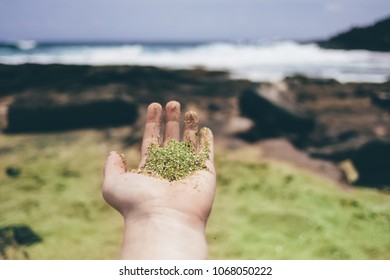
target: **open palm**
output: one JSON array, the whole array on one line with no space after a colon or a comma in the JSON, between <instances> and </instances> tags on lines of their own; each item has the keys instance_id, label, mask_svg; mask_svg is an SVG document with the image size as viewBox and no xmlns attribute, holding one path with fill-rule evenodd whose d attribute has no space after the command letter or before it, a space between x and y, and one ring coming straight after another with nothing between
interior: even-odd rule
<instances>
[{"instance_id":1,"label":"open palm","mask_svg":"<svg viewBox=\"0 0 390 280\"><path fill-rule=\"evenodd\" d=\"M127 165L124 157L116 152L111 152L107 158L104 175L103 190L103 195L106 201L117 210L126 218L132 218L154 216L168 217L180 221L188 221L205 225L211 210L214 198L216 183L215 169L213 163L213 135L209 129L203 128L198 138L198 116L193 112L188 112L185 116L185 127L183 135L183 141L188 141L198 153L205 149L206 141L209 158L206 164L208 170L197 171L186 178L173 182L127 171ZM152 143L159 145L159 137L161 128L162 108L160 104L154 103L148 106L145 129L141 151L141 158L139 168L143 167L147 159L147 149ZM180 140L180 104L172 100L166 106L166 118L164 128L164 137L161 145L165 145L171 140Z\"/></svg>"}]
</instances>

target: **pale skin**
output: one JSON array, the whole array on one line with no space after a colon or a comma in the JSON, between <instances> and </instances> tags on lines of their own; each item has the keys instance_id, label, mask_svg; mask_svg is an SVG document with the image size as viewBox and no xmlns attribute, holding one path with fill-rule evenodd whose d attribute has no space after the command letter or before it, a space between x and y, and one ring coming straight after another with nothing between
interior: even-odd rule
<instances>
[{"instance_id":1,"label":"pale skin","mask_svg":"<svg viewBox=\"0 0 390 280\"><path fill-rule=\"evenodd\" d=\"M207 149L209 153L209 159L206 163L208 170L198 171L188 177L178 181L171 182L146 175L129 172L126 162L123 156L114 151L109 154L104 168L103 196L110 205L121 213L124 219L124 236L120 255L120 259L206 259L208 255L205 234L205 229L214 199L216 184L216 175L214 165L213 135L210 129L204 128L198 134L198 118L195 112L186 112L184 119L184 131L182 141L189 141L197 152ZM166 104L164 129L162 141L160 141L161 120L163 111L161 105L157 103L153 103L148 106L144 133L141 150L140 169L144 166L146 160L148 146L152 143L165 146L171 139L180 141L180 104L175 101L171 101Z\"/></svg>"}]
</instances>

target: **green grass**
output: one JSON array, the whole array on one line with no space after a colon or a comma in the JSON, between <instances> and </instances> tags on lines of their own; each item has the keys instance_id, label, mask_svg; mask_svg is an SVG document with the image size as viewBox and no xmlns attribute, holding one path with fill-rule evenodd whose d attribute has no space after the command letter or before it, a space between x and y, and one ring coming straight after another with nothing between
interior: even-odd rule
<instances>
[{"instance_id":1,"label":"green grass","mask_svg":"<svg viewBox=\"0 0 390 280\"><path fill-rule=\"evenodd\" d=\"M390 200L389 195L370 190L359 189L344 191L324 179L277 162L259 163L247 163L240 161L219 161L218 190L213 214L209 223L208 239L211 245L211 257L218 259L380 259L390 259Z\"/></svg>"},{"instance_id":2,"label":"green grass","mask_svg":"<svg viewBox=\"0 0 390 280\"><path fill-rule=\"evenodd\" d=\"M278 162L257 162L224 156L226 152L217 154L218 188L214 206L207 228L210 258L215 259L390 259L390 195L373 190L365 189L342 190L323 178ZM100 188L105 155L113 148L125 153L131 166L135 166L138 160L138 147L125 148L120 145L120 138L114 133L87 130L67 133L32 135L0 135L0 226L20 224L28 225L43 238L44 242L24 248L32 259L117 259L122 236L122 221L120 216L102 200ZM4 171L9 166L21 168L21 174L14 178L7 176ZM20 252L9 252L9 256L15 258L25 258Z\"/></svg>"}]
</instances>

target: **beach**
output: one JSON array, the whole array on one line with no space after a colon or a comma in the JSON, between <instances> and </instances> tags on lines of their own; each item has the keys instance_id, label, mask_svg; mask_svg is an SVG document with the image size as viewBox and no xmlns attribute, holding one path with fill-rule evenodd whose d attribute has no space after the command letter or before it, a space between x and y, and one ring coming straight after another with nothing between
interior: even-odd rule
<instances>
[{"instance_id":1,"label":"beach","mask_svg":"<svg viewBox=\"0 0 390 280\"><path fill-rule=\"evenodd\" d=\"M105 204L100 195L101 173L106 155L111 149L125 153L130 169L137 166L147 104L154 102L164 104L171 99L181 102L183 112L193 110L198 112L201 126L211 127L215 137L218 190L207 233L211 259L358 259L387 259L390 243L387 237L389 216L388 175L389 112L388 95L389 82L377 83L342 83L332 78L309 78L298 74L275 82L257 81L233 78L230 72L203 68L179 69L144 66L113 65L109 66L46 64L27 64L9 65L1 64L0 69L0 106L2 131L0 135L0 202L1 230L20 231L21 227L35 237L3 247L2 258L25 259L115 259L120 245L121 217ZM346 243L343 237L352 234L354 238Z\"/></svg>"},{"instance_id":2,"label":"beach","mask_svg":"<svg viewBox=\"0 0 390 280\"><path fill-rule=\"evenodd\" d=\"M58 274L64 278L109 278L104 275L169 275L234 275L267 274L275 277L313 279L318 273L324 278L386 278L390 259L390 32L389 1L252 1L74 1L0 1L0 272L4 279L48 277ZM136 262L116 263L117 258L141 260ZM96 262L65 262L61 260L100 260ZM39 260L32 264L12 260ZM178 259L173 264L158 259ZM141 259L154 259L151 265ZM312 260L322 260L313 265Z\"/></svg>"}]
</instances>

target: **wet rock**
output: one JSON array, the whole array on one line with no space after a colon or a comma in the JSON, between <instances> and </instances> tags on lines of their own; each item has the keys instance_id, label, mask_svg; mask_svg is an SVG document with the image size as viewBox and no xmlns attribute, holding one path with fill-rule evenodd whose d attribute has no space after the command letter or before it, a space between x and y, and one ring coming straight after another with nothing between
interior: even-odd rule
<instances>
[{"instance_id":1,"label":"wet rock","mask_svg":"<svg viewBox=\"0 0 390 280\"><path fill-rule=\"evenodd\" d=\"M118 99L106 100L96 100L96 99L80 101L70 101L62 103L55 101L38 100L34 102L22 99L16 99L13 103L9 105L7 120L8 125L5 131L14 133L17 132L37 132L60 131L71 129L84 128L91 128L112 127L124 125L129 125L135 122L137 118L138 112L137 106L132 102L125 100Z\"/></svg>"},{"instance_id":2,"label":"wet rock","mask_svg":"<svg viewBox=\"0 0 390 280\"><path fill-rule=\"evenodd\" d=\"M310 155L319 158L335 161L339 161L350 159L360 149L367 143L379 140L383 140L390 141L390 128L389 130L390 117L389 112L382 106L374 105L372 94L376 92L388 92L388 83L377 84L353 83L342 84L338 83L319 83L317 79L290 78L285 80L290 90L295 94L300 106L315 118L316 124L313 130L308 133L300 142L294 140L294 145L310 153Z\"/></svg>"},{"instance_id":3,"label":"wet rock","mask_svg":"<svg viewBox=\"0 0 390 280\"><path fill-rule=\"evenodd\" d=\"M352 161L359 174L357 184L376 186L390 186L390 142L381 141L377 141L369 142L356 152L352 159Z\"/></svg>"},{"instance_id":4,"label":"wet rock","mask_svg":"<svg viewBox=\"0 0 390 280\"><path fill-rule=\"evenodd\" d=\"M389 83L377 84L343 84L333 81L314 79L298 76L286 79L282 85L263 87L259 89L246 91L240 97L240 105L241 113L254 120L256 125L244 133L240 134L241 138L250 142L255 142L261 139L276 137L282 137L288 140L294 147L306 154L306 162L316 159L338 166L340 162L352 159L360 178L357 184L363 184L372 186L377 185L389 184L388 169L390 157L386 151L387 144L374 144L378 143L390 143L390 116L387 105L388 99L387 95ZM317 169L330 170L329 174L341 174L332 167L328 168L328 163ZM297 154L288 159L299 165L303 157ZM285 145L280 149L283 156L284 151L292 151ZM302 167L311 169L311 163ZM287 152L286 155L295 153ZM313 162L313 167L318 165Z\"/></svg>"},{"instance_id":5,"label":"wet rock","mask_svg":"<svg viewBox=\"0 0 390 280\"><path fill-rule=\"evenodd\" d=\"M43 239L27 225L8 225L0 227L0 258L7 259L9 258L7 251L8 248L18 251L23 247L42 242ZM22 249L22 251L24 258L29 259L29 255L26 250Z\"/></svg>"},{"instance_id":6,"label":"wet rock","mask_svg":"<svg viewBox=\"0 0 390 280\"><path fill-rule=\"evenodd\" d=\"M202 109L201 116L206 112L206 122L201 122L213 129L223 131L223 124L237 108L232 108L233 101L245 88L255 83L245 80L232 80L227 71L208 71L199 68L190 70L174 69L168 69L144 66L97 66L24 64L20 65L0 65L0 130L7 132L49 131L87 127L108 127L132 124L133 113L138 110L138 119L142 119L142 114L151 102L158 102L163 105L170 100L175 100L181 103L184 112L191 103ZM47 117L49 114L64 126L47 123L53 121ZM91 112L87 114L78 112L86 109ZM135 111L129 103L134 103L137 107ZM78 120L69 121L69 117L75 119L78 114ZM9 96L17 100L8 101ZM31 120L34 125L25 124ZM99 112L92 107L100 107ZM65 121L63 115L67 115ZM94 118L89 120L83 118Z\"/></svg>"},{"instance_id":7,"label":"wet rock","mask_svg":"<svg viewBox=\"0 0 390 280\"><path fill-rule=\"evenodd\" d=\"M6 167L5 171L6 175L10 177L15 178L19 177L21 173L21 168L12 166L7 166L9 167Z\"/></svg>"},{"instance_id":8,"label":"wet rock","mask_svg":"<svg viewBox=\"0 0 390 280\"><path fill-rule=\"evenodd\" d=\"M274 137L289 134L298 137L308 133L314 127L314 122L310 115L306 113L300 105L296 102L294 93L290 92L284 83L274 84L268 84L264 83L258 88L251 88L244 91L239 98L239 105L241 114L253 120L256 125L256 130L260 133L258 137Z\"/></svg>"},{"instance_id":9,"label":"wet rock","mask_svg":"<svg viewBox=\"0 0 390 280\"><path fill-rule=\"evenodd\" d=\"M372 103L379 107L389 110L390 110L390 92L381 91L379 92L375 92L371 94L371 97Z\"/></svg>"},{"instance_id":10,"label":"wet rock","mask_svg":"<svg viewBox=\"0 0 390 280\"><path fill-rule=\"evenodd\" d=\"M0 235L4 240L4 238L12 236L17 245L30 245L41 242L42 240L43 239L28 226L26 225L11 225L9 226L0 227Z\"/></svg>"}]
</instances>

